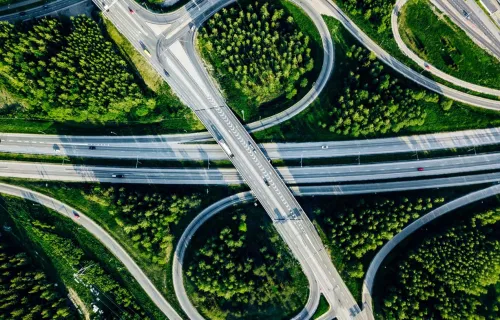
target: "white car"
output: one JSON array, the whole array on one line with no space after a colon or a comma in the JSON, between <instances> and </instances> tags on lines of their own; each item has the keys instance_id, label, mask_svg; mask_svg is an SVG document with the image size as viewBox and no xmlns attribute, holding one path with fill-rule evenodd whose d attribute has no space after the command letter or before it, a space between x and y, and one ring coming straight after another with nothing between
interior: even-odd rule
<instances>
[{"instance_id":1,"label":"white car","mask_svg":"<svg viewBox=\"0 0 500 320\"><path fill-rule=\"evenodd\" d=\"M321 146L322 149L326 149L330 148L326 145Z\"/></svg>"}]
</instances>

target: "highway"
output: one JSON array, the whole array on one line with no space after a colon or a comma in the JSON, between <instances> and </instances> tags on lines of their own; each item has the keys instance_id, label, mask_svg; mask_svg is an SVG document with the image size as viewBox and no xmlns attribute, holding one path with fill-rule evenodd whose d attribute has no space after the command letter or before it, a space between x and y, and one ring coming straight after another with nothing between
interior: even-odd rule
<instances>
[{"instance_id":1,"label":"highway","mask_svg":"<svg viewBox=\"0 0 500 320\"><path fill-rule=\"evenodd\" d=\"M21 15L20 12L12 13L13 14L0 15L0 21L7 21L13 23L17 21L24 21L41 17L56 13L61 10L64 10L72 6L80 4L87 2L91 2L88 0L57 0L44 5L25 10L25 14Z\"/></svg>"},{"instance_id":2,"label":"highway","mask_svg":"<svg viewBox=\"0 0 500 320\"><path fill-rule=\"evenodd\" d=\"M141 184L210 185L236 185L246 182L234 168L214 168L210 169L194 168L143 168L108 166L95 166L30 162L0 161L0 177L31 179L50 181L94 182ZM450 157L421 160L402 161L355 165L335 165L292 167L276 167L276 173L288 184L309 184L347 182L368 181L394 179L425 178L432 176L473 173L500 170L500 153L492 153L458 157ZM112 177L118 174L122 177ZM420 167L424 171L418 171Z\"/></svg>"},{"instance_id":3,"label":"highway","mask_svg":"<svg viewBox=\"0 0 500 320\"><path fill-rule=\"evenodd\" d=\"M7 194L12 196L21 198L38 203L72 220L79 225L83 227L104 245L124 266L135 279L149 297L170 320L180 320L182 319L165 299L139 267L123 248L102 228L89 218L83 213L65 204L58 200L35 191L12 185L0 183L0 193ZM81 218L75 219L73 212L76 212Z\"/></svg>"},{"instance_id":4,"label":"highway","mask_svg":"<svg viewBox=\"0 0 500 320\"><path fill-rule=\"evenodd\" d=\"M0 152L49 155L62 155L78 157L128 159L184 160L222 160L228 158L223 150L216 144L200 143L187 139L185 135L118 136L67 136L28 134L20 134L2 133L0 137ZM300 159L374 155L383 154L411 153L444 149L471 148L489 145L500 144L500 128L471 130L389 138L295 143L265 143L257 145L264 153L268 157L272 159ZM89 150L89 146L95 146L96 150Z\"/></svg>"},{"instance_id":5,"label":"highway","mask_svg":"<svg viewBox=\"0 0 500 320\"><path fill-rule=\"evenodd\" d=\"M184 231L177 244L173 262L173 286L178 300L190 319L202 319L190 301L184 286L183 272L182 268L184 256L190 241L194 237L197 230L209 219L227 208L243 203L255 200L251 192L243 192L238 194L224 198L214 203L198 214ZM383 260L394 247L417 229L436 218L450 211L467 204L500 193L500 185L496 185L467 195L442 206L428 213L411 224L404 229L388 242L384 246L377 254L372 261L365 278L363 290L363 305L371 308L371 294L376 273ZM364 185L353 188L347 185L343 191L328 186L300 187L291 188L295 195L305 196L347 195L357 194L361 189L365 193L403 191L409 190L404 186L397 191L394 187L394 183L383 183L374 188ZM319 298L318 286L312 285L310 281L310 294L308 303L300 315L313 315L317 307L311 302ZM335 312L331 309L322 319L330 319L334 316ZM435 181L435 186L443 186L443 183ZM428 188L434 188L433 184L428 184ZM306 276L310 279L311 275L306 271Z\"/></svg>"},{"instance_id":6,"label":"highway","mask_svg":"<svg viewBox=\"0 0 500 320\"><path fill-rule=\"evenodd\" d=\"M500 97L500 90L485 87L462 80L452 76L438 69L430 63L421 58L408 47L401 37L397 21L401 9L409 0L398 0L393 8L391 15L391 27L394 38L400 50L408 57L428 72L442 79L461 87L478 92L492 95ZM444 8L450 8L443 4L441 0L433 0L433 2L441 3ZM484 39L481 36L480 39Z\"/></svg>"},{"instance_id":7,"label":"highway","mask_svg":"<svg viewBox=\"0 0 500 320\"><path fill-rule=\"evenodd\" d=\"M435 209L416 220L407 226L390 240L380 249L372 260L366 273L363 285L363 305L372 309L372 296L375 277L383 261L395 247L416 231L431 222L435 219L451 212L456 212L457 209L486 198L500 194L500 185L497 184L490 187L477 191L473 192L449 202Z\"/></svg>"}]
</instances>

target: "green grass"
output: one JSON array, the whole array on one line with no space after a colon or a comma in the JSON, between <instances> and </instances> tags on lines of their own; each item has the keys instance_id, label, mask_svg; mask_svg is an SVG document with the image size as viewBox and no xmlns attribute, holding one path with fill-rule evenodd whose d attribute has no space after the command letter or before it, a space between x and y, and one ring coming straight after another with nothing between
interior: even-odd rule
<instances>
[{"instance_id":1,"label":"green grass","mask_svg":"<svg viewBox=\"0 0 500 320\"><path fill-rule=\"evenodd\" d=\"M426 1L418 0L411 0L403 7L399 19L399 27L402 38L412 51L416 53L423 59L435 66L440 70L463 80L480 85L492 88L500 88L500 62L473 42L464 31L454 24L450 19L439 12Z\"/></svg>"},{"instance_id":2,"label":"green grass","mask_svg":"<svg viewBox=\"0 0 500 320\"><path fill-rule=\"evenodd\" d=\"M317 319L328 311L330 307L327 301L323 295L321 293L320 300L320 301L317 309L313 316L313 319Z\"/></svg>"},{"instance_id":3,"label":"green grass","mask_svg":"<svg viewBox=\"0 0 500 320\"><path fill-rule=\"evenodd\" d=\"M92 184L39 182L24 180L4 179L4 181L37 191L57 199L83 212L107 231L127 251L156 287L167 299L172 306L182 315L182 310L178 304L171 281L172 266L171 265L173 249L169 256L167 265L154 264L144 258L124 231L116 222L114 217L109 213L114 208L92 193ZM200 208L204 208L216 201L237 192L245 190L246 187L210 187L196 186L190 187L143 185L139 185L135 187L145 192L149 190L165 193L174 193L178 195L195 193L203 195ZM173 247L185 228L198 212L196 212L182 218L178 225L172 231L174 238ZM126 186L132 189L133 186Z\"/></svg>"},{"instance_id":4,"label":"green grass","mask_svg":"<svg viewBox=\"0 0 500 320\"><path fill-rule=\"evenodd\" d=\"M308 79L308 85L304 88L300 88L298 84L295 86L299 93L293 98L287 100L284 93L274 99L258 105L252 100L235 87L235 82L231 75L219 75L216 70L221 67L221 61L215 50L207 51L203 46L203 39L196 39L197 50L207 64L212 75L218 82L229 105L242 122L247 123L255 121L280 112L290 107L309 91L312 85L316 80L322 68L323 56L321 37L315 25L306 13L300 8L291 2L286 0L279 0L280 5L285 9L285 15L292 16L300 31L310 38L309 46L311 49L311 56L314 61L314 68L303 76ZM246 0L237 3L243 9L250 1Z\"/></svg>"},{"instance_id":5,"label":"green grass","mask_svg":"<svg viewBox=\"0 0 500 320\"><path fill-rule=\"evenodd\" d=\"M318 122L329 117L329 109L339 96L343 83L343 79L350 68L346 63L346 50L358 42L336 19L329 17L324 17L334 41L335 49L335 64L332 76L320 95L306 110L292 119L274 127L254 133L254 137L260 142L273 141L294 141L298 142L307 141L342 140L350 140L354 137L335 134L318 126ZM395 133L380 134L358 138L372 138L407 135L492 127L500 125L500 113L494 111L472 107L456 102L452 106L450 111L446 112L437 104L420 101L424 104L427 115L424 125L411 127ZM386 67L385 70L394 78L398 78L402 87L416 88L415 84Z\"/></svg>"},{"instance_id":6,"label":"green grass","mask_svg":"<svg viewBox=\"0 0 500 320\"><path fill-rule=\"evenodd\" d=\"M40 205L16 197L2 196L0 200L0 224L12 226L12 235L19 239L31 256L36 256L38 260L51 277L61 280L67 288L74 288L78 293L80 298L85 302L87 309L91 309L90 303L92 302L90 291L75 281L73 275L75 271L69 264L58 256L53 254L51 245L41 239L33 232L32 219L35 218L53 223L59 234L63 234L65 238L73 240L75 244L83 249L87 257L97 262L116 280L133 295L139 304L156 319L164 319L163 315L121 263L100 242L84 229L80 227L68 218L63 217L59 214Z\"/></svg>"}]
</instances>

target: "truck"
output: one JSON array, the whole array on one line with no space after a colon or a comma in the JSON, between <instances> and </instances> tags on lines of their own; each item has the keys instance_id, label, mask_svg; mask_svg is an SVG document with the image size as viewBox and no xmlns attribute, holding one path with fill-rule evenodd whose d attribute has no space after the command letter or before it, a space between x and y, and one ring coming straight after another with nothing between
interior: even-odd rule
<instances>
[{"instance_id":1,"label":"truck","mask_svg":"<svg viewBox=\"0 0 500 320\"><path fill-rule=\"evenodd\" d=\"M212 123L211 126L211 127L215 134L215 136L218 142L223 149L226 154L231 158L235 157L234 156L234 155L229 147L218 130L217 129Z\"/></svg>"},{"instance_id":2,"label":"truck","mask_svg":"<svg viewBox=\"0 0 500 320\"><path fill-rule=\"evenodd\" d=\"M222 139L218 141L221 146L226 153L231 159L232 157L233 159L234 155L231 151L229 147L223 139Z\"/></svg>"}]
</instances>

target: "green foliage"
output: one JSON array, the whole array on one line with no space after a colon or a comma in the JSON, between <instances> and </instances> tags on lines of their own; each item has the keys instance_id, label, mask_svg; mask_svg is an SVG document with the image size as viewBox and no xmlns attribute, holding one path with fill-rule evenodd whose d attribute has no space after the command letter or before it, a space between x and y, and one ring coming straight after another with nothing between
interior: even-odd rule
<instances>
[{"instance_id":1,"label":"green foliage","mask_svg":"<svg viewBox=\"0 0 500 320\"><path fill-rule=\"evenodd\" d=\"M343 6L351 15L363 17L364 20L374 25L378 26L377 32L382 33L388 29L390 29L390 13L394 4L394 1L382 0L339 0L343 5Z\"/></svg>"},{"instance_id":2,"label":"green foliage","mask_svg":"<svg viewBox=\"0 0 500 320\"><path fill-rule=\"evenodd\" d=\"M483 298L491 287L500 281L500 242L498 230L500 219L500 207L475 215L466 221L457 221L448 228L426 238L413 249L407 253L399 264L397 280L387 291L384 300L382 311L386 319L498 319L500 315L500 302L498 294L496 300L491 303L484 303Z\"/></svg>"},{"instance_id":3,"label":"green foliage","mask_svg":"<svg viewBox=\"0 0 500 320\"><path fill-rule=\"evenodd\" d=\"M264 223L268 218L260 211L261 219L255 212L247 211L253 217L250 222L242 209L231 216L232 220L227 219L213 224L217 226L215 230L211 229L208 235L196 235L204 239L197 248L192 251L192 256L188 261L186 275L190 283L196 288L192 300L202 305L201 309L208 314L209 318L224 319L242 319L271 318L275 319L285 317L287 312L285 308L293 307L297 312L304 302L299 298L305 291L300 292L295 281L305 278L281 242L279 236L269 222Z\"/></svg>"},{"instance_id":4,"label":"green foliage","mask_svg":"<svg viewBox=\"0 0 500 320\"><path fill-rule=\"evenodd\" d=\"M367 135L379 133L397 132L404 128L414 126L423 125L427 114L422 109L418 100L425 98L425 92L401 88L397 79L393 79L388 73L384 71L384 67L376 58L374 54L363 48L353 45L346 54L351 64L355 64L344 80L342 93L338 99L338 104L332 106L333 110L329 114L332 118L333 123L328 127L330 131L340 135L351 135L356 137L360 135ZM318 124L323 127L326 123Z\"/></svg>"},{"instance_id":5,"label":"green foliage","mask_svg":"<svg viewBox=\"0 0 500 320\"><path fill-rule=\"evenodd\" d=\"M5 22L0 22L0 79L6 87L27 102L30 117L47 118L55 120L92 121L122 121L147 117L154 114L157 108L155 99L145 97L142 91L136 83L128 65L115 50L112 44L104 38L98 25L87 16L72 17L69 29L57 20L51 18L43 19L35 25L24 30Z\"/></svg>"},{"instance_id":6,"label":"green foliage","mask_svg":"<svg viewBox=\"0 0 500 320\"><path fill-rule=\"evenodd\" d=\"M365 275L361 261L369 252L374 252L411 222L432 209L436 205L444 202L444 198L421 198L401 196L388 198L384 196L366 199L360 198L337 202L335 208L335 215L326 214L325 209L319 209L316 213L320 222L327 231L327 235L336 251L342 252L342 264L346 265L343 271L347 277L361 278Z\"/></svg>"},{"instance_id":7,"label":"green foliage","mask_svg":"<svg viewBox=\"0 0 500 320\"><path fill-rule=\"evenodd\" d=\"M303 76L314 67L308 36L304 35L298 28L292 17L286 15L284 10L279 3L256 2L241 9L237 6L232 6L228 9L224 8L207 21L207 25L200 30L200 42L204 57L217 67L222 74L231 78L235 88L239 90L251 101L247 103L258 105L284 95L289 99L295 98L299 85L303 87L307 86L307 79Z\"/></svg>"},{"instance_id":8,"label":"green foliage","mask_svg":"<svg viewBox=\"0 0 500 320\"><path fill-rule=\"evenodd\" d=\"M0 241L0 319L66 319L75 318L75 315L68 306L68 302L60 293L56 288L54 283L50 282L45 272L35 267L34 262L29 256L18 247L13 244L13 239L7 239L7 235L2 235Z\"/></svg>"},{"instance_id":9,"label":"green foliage","mask_svg":"<svg viewBox=\"0 0 500 320\"><path fill-rule=\"evenodd\" d=\"M115 216L115 220L119 226L121 226L134 243L134 247L140 250L142 255L154 263L161 264L166 263L166 256L167 248L171 247L174 238L172 233L171 228L178 224L179 220L189 212L198 209L201 203L200 197L196 194L184 196L178 196L174 194L166 196L160 193L146 193L126 187L113 187L106 189L102 189L99 187L94 187L94 193L98 195L105 201L114 205L114 209L109 213Z\"/></svg>"}]
</instances>

